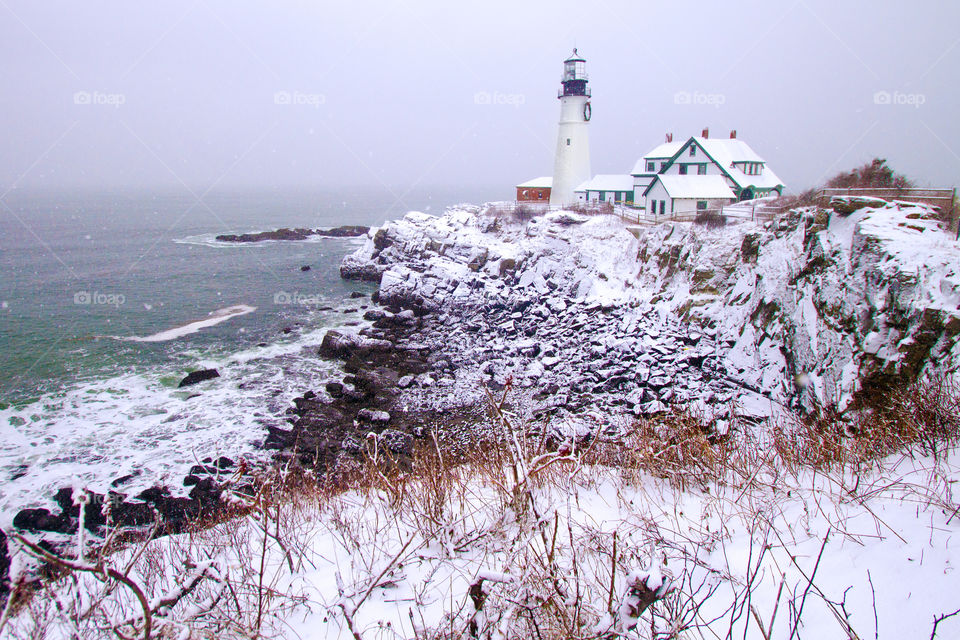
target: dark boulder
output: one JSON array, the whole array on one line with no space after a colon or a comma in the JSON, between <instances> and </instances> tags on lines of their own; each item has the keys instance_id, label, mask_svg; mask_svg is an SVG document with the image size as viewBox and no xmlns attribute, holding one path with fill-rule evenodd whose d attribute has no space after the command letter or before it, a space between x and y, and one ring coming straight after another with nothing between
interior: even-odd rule
<instances>
[{"instance_id":1,"label":"dark boulder","mask_svg":"<svg viewBox=\"0 0 960 640\"><path fill-rule=\"evenodd\" d=\"M328 394L333 398L337 398L342 397L344 389L344 385L339 382L332 381L325 384L325 388Z\"/></svg>"},{"instance_id":2,"label":"dark boulder","mask_svg":"<svg viewBox=\"0 0 960 640\"><path fill-rule=\"evenodd\" d=\"M390 341L355 335L346 334L330 329L324 336L318 354L325 358L347 358L354 355L365 355L377 352L385 352L393 350L394 346Z\"/></svg>"},{"instance_id":3,"label":"dark boulder","mask_svg":"<svg viewBox=\"0 0 960 640\"><path fill-rule=\"evenodd\" d=\"M412 455L414 446L413 439L413 435L392 429L388 429L379 434L379 440L380 444L393 454L409 456Z\"/></svg>"},{"instance_id":4,"label":"dark boulder","mask_svg":"<svg viewBox=\"0 0 960 640\"><path fill-rule=\"evenodd\" d=\"M0 529L0 595L7 593L10 586L9 577L10 559L6 534Z\"/></svg>"},{"instance_id":5,"label":"dark boulder","mask_svg":"<svg viewBox=\"0 0 960 640\"><path fill-rule=\"evenodd\" d=\"M182 379L178 386L180 388L196 384L200 382L220 377L219 372L215 369L203 369L196 371L190 372L186 377Z\"/></svg>"},{"instance_id":6,"label":"dark boulder","mask_svg":"<svg viewBox=\"0 0 960 640\"><path fill-rule=\"evenodd\" d=\"M55 516L46 508L30 508L28 509L23 509L16 514L13 521L13 526L18 529L32 531L45 531L61 533L72 533L70 526L71 525L69 517L63 517L63 514Z\"/></svg>"}]
</instances>

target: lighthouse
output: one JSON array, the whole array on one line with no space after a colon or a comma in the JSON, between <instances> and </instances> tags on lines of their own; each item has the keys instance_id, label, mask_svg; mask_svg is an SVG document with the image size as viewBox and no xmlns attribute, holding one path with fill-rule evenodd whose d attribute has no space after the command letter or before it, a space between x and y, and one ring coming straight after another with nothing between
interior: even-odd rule
<instances>
[{"instance_id":1,"label":"lighthouse","mask_svg":"<svg viewBox=\"0 0 960 640\"><path fill-rule=\"evenodd\" d=\"M590 90L587 86L588 77L585 71L585 61L574 48L571 56L563 62L562 88L558 92L561 108L550 203L554 205L565 206L576 202L575 189L591 177L590 168L588 124L591 118Z\"/></svg>"}]
</instances>

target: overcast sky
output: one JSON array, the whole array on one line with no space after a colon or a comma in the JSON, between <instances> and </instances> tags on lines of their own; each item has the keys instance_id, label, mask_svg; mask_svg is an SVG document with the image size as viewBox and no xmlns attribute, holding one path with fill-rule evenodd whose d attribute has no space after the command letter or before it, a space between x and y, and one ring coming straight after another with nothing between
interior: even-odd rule
<instances>
[{"instance_id":1,"label":"overcast sky","mask_svg":"<svg viewBox=\"0 0 960 640\"><path fill-rule=\"evenodd\" d=\"M241 2L234 0L96 1L0 0L0 123L0 193L18 187L189 186L200 189L242 186L433 185L489 186L509 198L512 184L552 172L561 63L575 45L586 59L592 90L591 152L593 173L624 173L669 131L684 138L709 126L712 136L727 136L735 128L795 192L878 155L925 186L955 186L960 169L960 114L957 83L960 60L960 3L821 0L726 2L526 2L491 0L473 3L443 1Z\"/></svg>"}]
</instances>

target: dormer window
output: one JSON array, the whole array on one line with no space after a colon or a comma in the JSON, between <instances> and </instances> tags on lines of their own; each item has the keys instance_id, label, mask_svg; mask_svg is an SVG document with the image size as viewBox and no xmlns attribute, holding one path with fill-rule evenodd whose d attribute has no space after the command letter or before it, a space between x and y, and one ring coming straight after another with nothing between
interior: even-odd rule
<instances>
[{"instance_id":1,"label":"dormer window","mask_svg":"<svg viewBox=\"0 0 960 640\"><path fill-rule=\"evenodd\" d=\"M646 170L650 172L655 171L655 162L653 161L648 161L646 164Z\"/></svg>"}]
</instances>

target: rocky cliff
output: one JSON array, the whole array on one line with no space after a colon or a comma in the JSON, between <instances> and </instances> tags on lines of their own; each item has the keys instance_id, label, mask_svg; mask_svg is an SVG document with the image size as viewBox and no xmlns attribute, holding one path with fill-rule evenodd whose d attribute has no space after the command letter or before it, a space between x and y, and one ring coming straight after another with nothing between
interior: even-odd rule
<instances>
[{"instance_id":1,"label":"rocky cliff","mask_svg":"<svg viewBox=\"0 0 960 640\"><path fill-rule=\"evenodd\" d=\"M671 313L646 303L637 287L637 242L617 217L555 212L526 221L474 207L457 209L439 217L414 212L371 232L365 245L342 262L341 275L379 282L378 302L396 313L401 308L415 311L421 319L417 340L430 352L434 374L419 377L406 391L411 404L483 404L483 388L500 388L509 382L523 390L530 415L550 416L552 423L609 423L619 415L658 413L669 403L690 406L723 421L733 399L754 417L768 414L771 402L727 377L724 359L726 348L714 339L715 330L689 326Z\"/></svg>"},{"instance_id":2,"label":"rocky cliff","mask_svg":"<svg viewBox=\"0 0 960 640\"><path fill-rule=\"evenodd\" d=\"M836 202L836 210L799 209L765 225L745 220L716 229L689 223L667 223L642 229L635 240L614 216L584 217L570 212L555 212L523 222L476 207L463 207L438 217L415 212L370 232L366 244L342 262L341 275L380 282L379 303L438 314L448 330L450 353L474 353L463 365L478 366L493 379L516 378L580 392L579 407L599 401L589 394L613 393L636 412L646 412L669 401L703 405L702 399L758 392L774 403L811 409L832 402L844 407L861 389L914 380L923 374L956 372L960 362L960 245L939 227L934 211L920 204Z\"/></svg>"},{"instance_id":3,"label":"rocky cliff","mask_svg":"<svg viewBox=\"0 0 960 640\"><path fill-rule=\"evenodd\" d=\"M837 201L831 209L805 208L763 225L747 222L712 230L688 223L664 224L646 229L639 235L638 287L649 295L648 301L695 324L715 328L719 339L732 346L727 358L733 376L762 389L781 401L792 401L807 409L832 402L844 407L859 391L899 382L911 382L925 374L957 372L960 363L960 244L941 228L932 209L917 204Z\"/></svg>"}]
</instances>

